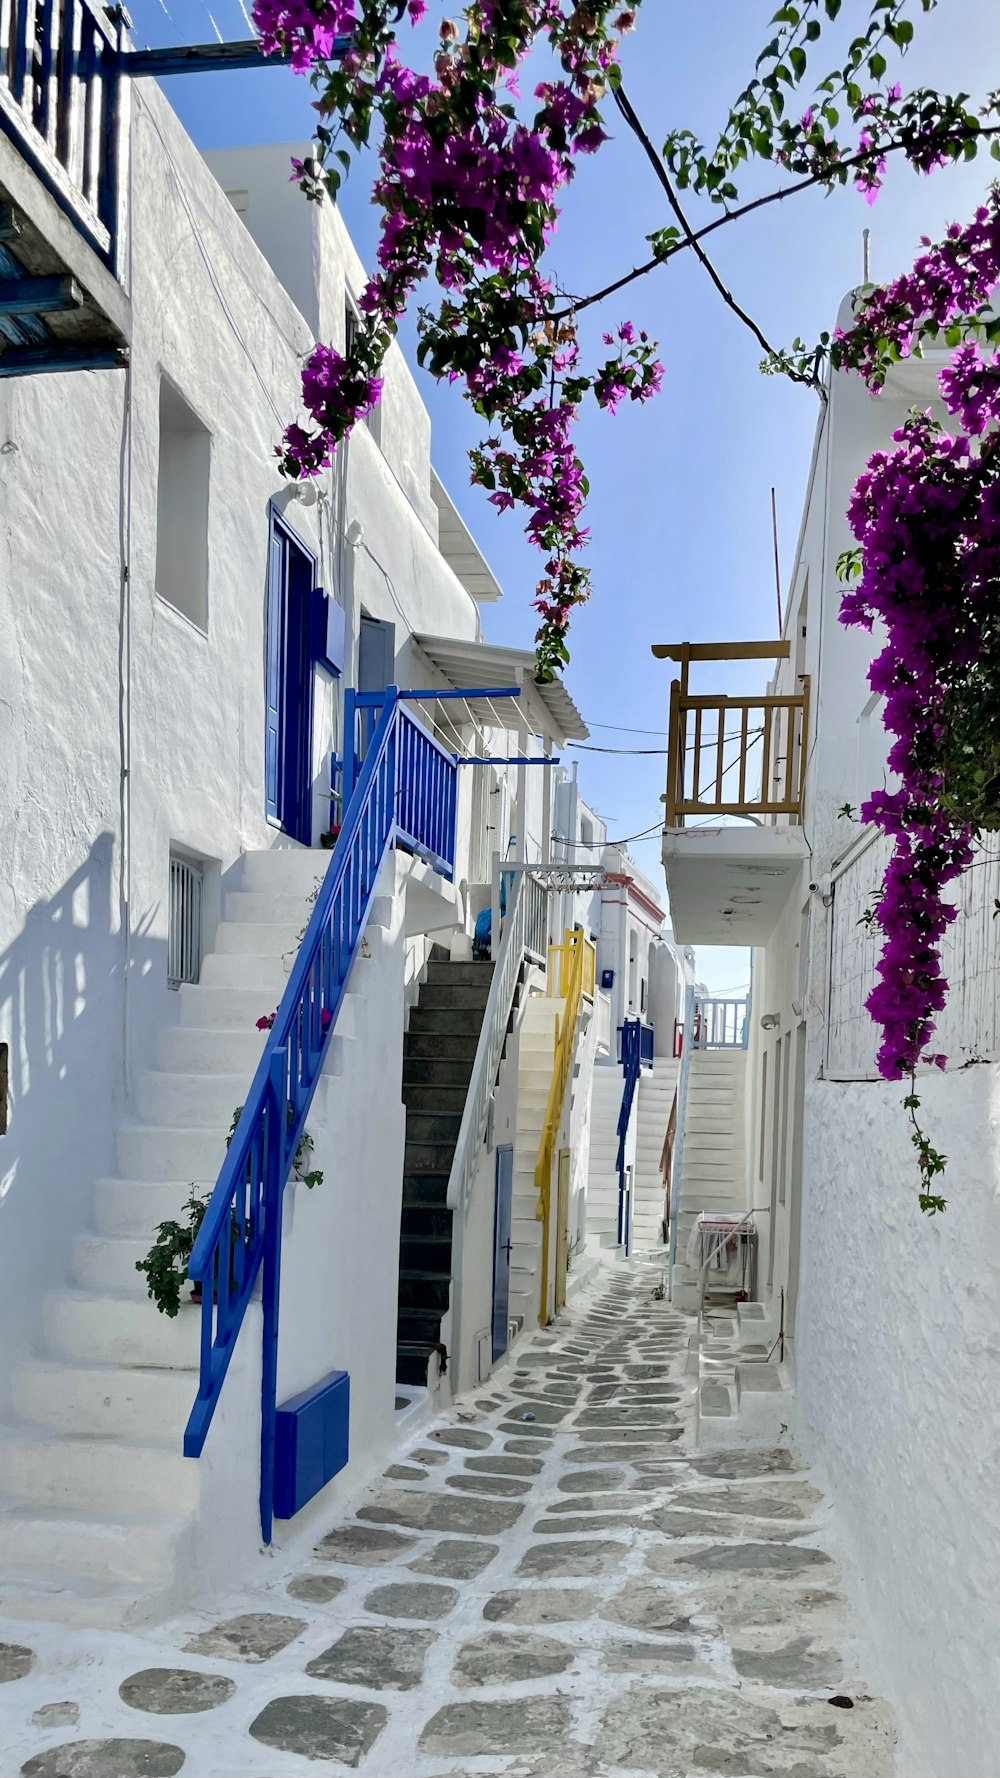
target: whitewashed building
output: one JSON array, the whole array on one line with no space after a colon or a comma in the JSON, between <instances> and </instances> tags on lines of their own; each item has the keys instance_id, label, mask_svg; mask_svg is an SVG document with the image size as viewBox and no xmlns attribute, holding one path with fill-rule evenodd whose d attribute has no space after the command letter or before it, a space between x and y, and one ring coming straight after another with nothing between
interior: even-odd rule
<instances>
[{"instance_id":1,"label":"whitewashed building","mask_svg":"<svg viewBox=\"0 0 1000 1778\"><path fill-rule=\"evenodd\" d=\"M885 782L886 739L866 675L878 639L840 625L836 559L853 541L844 515L855 479L912 407L936 403L935 356L893 367L883 395L872 401L857 377L834 375L819 421L782 638L757 644L690 649L686 670L700 676L693 705L679 679L674 692L664 863L676 931L683 941L753 946L753 996L744 1030L710 1003L700 1008L708 1048L694 1053L677 1177L679 1225L674 1297L694 1306L699 1273L685 1265L685 1240L697 1212L752 1213L757 1233L755 1299L716 1312L702 1348L702 1437L737 1420L747 1437L771 1441L788 1427L831 1485L865 1631L865 1672L897 1708L900 1770L942 1778L995 1770L995 1741L981 1703L995 1688L1000 1577L993 1478L1000 1452L1000 1424L994 1407L1000 1327L997 1117L1000 1046L1000 973L993 915L1000 887L995 847L986 846L956 890L962 913L944 941L950 996L935 1038L949 1065L919 1078L922 1117L934 1145L948 1156L945 1214L928 1220L917 1208L918 1177L901 1084L880 1081L875 1064L878 1033L863 1005L874 981L879 938L863 921L888 857L886 841L843 815ZM766 693L712 703L711 661L752 652L775 663Z\"/></svg>"},{"instance_id":2,"label":"whitewashed building","mask_svg":"<svg viewBox=\"0 0 1000 1778\"><path fill-rule=\"evenodd\" d=\"M564 979L546 971L548 939L560 937L558 899L525 867L552 859L552 750L588 732L564 687L534 684L531 651L486 646L479 609L501 590L431 465L430 422L400 351L389 352L381 407L308 489L281 482L274 447L298 407L300 363L316 336L343 342L364 277L337 210L306 204L289 185L287 148L200 157L157 87L106 74L129 140L108 131L100 191L69 152L60 173L25 96L23 139L0 134L0 225L6 278L24 280L24 301L0 320L0 714L5 795L0 835L0 1272L0 1603L6 1612L117 1623L150 1616L230 1575L271 1532L283 1536L380 1467L405 1418L436 1393L485 1377L519 1327L558 1311L569 1263L556 1229L556 1158L584 1142L587 1104L553 1088L553 1030L563 1024L571 1064L596 1037L592 951L566 1022ZM204 1298L167 1317L149 1303L137 1264L192 1194L211 1201L191 1261ZM513 1176L522 1066L544 1111L524 1179ZM545 1132L548 1175L534 1176Z\"/></svg>"}]
</instances>

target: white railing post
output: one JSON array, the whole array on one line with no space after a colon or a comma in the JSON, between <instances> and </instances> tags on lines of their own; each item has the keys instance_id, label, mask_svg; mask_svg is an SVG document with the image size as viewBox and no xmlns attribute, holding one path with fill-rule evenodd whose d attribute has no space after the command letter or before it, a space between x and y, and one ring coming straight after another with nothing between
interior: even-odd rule
<instances>
[{"instance_id":1,"label":"white railing post","mask_svg":"<svg viewBox=\"0 0 1000 1778\"><path fill-rule=\"evenodd\" d=\"M668 1293L672 1301L673 1272L676 1258L677 1225L684 1141L684 1134L692 1052L694 1047L694 1036L697 1001L694 986L688 985L685 1006L684 1029L677 1095L677 1121L671 1177L669 1246Z\"/></svg>"}]
</instances>

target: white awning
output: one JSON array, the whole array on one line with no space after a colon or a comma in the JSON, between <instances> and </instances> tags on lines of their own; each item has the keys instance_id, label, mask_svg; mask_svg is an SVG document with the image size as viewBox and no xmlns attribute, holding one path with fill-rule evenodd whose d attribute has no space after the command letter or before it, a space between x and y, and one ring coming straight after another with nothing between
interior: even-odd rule
<instances>
[{"instance_id":1,"label":"white awning","mask_svg":"<svg viewBox=\"0 0 1000 1778\"><path fill-rule=\"evenodd\" d=\"M431 494L437 508L439 525L438 545L440 552L464 588L477 603L495 601L502 597L502 589L433 467L431 473Z\"/></svg>"},{"instance_id":2,"label":"white awning","mask_svg":"<svg viewBox=\"0 0 1000 1778\"><path fill-rule=\"evenodd\" d=\"M513 728L523 721L529 733L542 735L561 747L569 740L586 740L590 733L560 678L543 685L534 681L535 659L534 652L418 633L412 640L450 689L474 692L491 688L518 687L521 694L517 702L499 703L494 699L475 700L476 714L486 726L498 715Z\"/></svg>"}]
</instances>

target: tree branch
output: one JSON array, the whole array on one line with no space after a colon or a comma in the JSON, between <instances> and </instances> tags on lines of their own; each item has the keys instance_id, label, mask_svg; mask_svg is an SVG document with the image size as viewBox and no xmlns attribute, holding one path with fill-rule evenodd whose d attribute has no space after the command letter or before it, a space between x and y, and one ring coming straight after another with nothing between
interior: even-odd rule
<instances>
[{"instance_id":1,"label":"tree branch","mask_svg":"<svg viewBox=\"0 0 1000 1778\"><path fill-rule=\"evenodd\" d=\"M666 263L679 253L695 247L714 232L763 208L821 184L831 184L831 172L827 170L782 187L717 216L713 221L691 232L690 239L686 238L631 270L595 292L568 302L566 308L549 313L545 318L554 322L566 319L610 297ZM871 150L847 158L837 163L839 169L848 170L870 162ZM881 144L877 153L884 155L911 147L911 141L902 139L896 142ZM1000 136L1000 125L981 128L979 135L984 140Z\"/></svg>"},{"instance_id":2,"label":"tree branch","mask_svg":"<svg viewBox=\"0 0 1000 1778\"><path fill-rule=\"evenodd\" d=\"M678 200L665 165L639 119L623 87L619 85L614 90L615 101L626 122L640 143L667 197L669 205L683 232L686 245L692 249L723 301L750 332L767 355L774 355L774 349L757 323L742 307L724 283L696 236ZM819 390L823 388L817 377L789 371L789 379Z\"/></svg>"}]
</instances>

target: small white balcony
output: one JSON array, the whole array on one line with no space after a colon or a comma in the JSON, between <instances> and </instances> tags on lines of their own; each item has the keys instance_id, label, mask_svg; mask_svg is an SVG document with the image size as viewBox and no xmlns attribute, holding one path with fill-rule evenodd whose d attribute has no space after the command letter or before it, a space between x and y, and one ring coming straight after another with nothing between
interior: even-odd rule
<instances>
[{"instance_id":1,"label":"small white balcony","mask_svg":"<svg viewBox=\"0 0 1000 1778\"><path fill-rule=\"evenodd\" d=\"M738 697L690 693L689 668L694 662L788 658L789 643L775 642L657 645L653 654L680 662L680 676L671 686L663 857L674 935L681 944L764 945L772 934L808 854L802 824L809 709L809 678L796 694Z\"/></svg>"}]
</instances>

